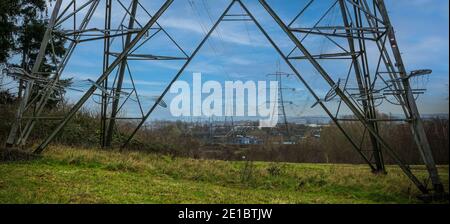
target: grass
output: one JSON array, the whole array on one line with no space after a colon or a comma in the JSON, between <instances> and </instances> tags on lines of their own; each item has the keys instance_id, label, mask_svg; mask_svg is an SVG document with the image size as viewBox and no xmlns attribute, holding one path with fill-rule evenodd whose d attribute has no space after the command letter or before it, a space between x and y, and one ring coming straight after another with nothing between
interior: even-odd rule
<instances>
[{"instance_id":1,"label":"grass","mask_svg":"<svg viewBox=\"0 0 450 224\"><path fill-rule=\"evenodd\" d=\"M59 147L52 147L41 157L30 161L0 162L0 203L257 203L280 203L284 204L303 203L421 203L415 198L419 193L397 167L388 167L388 175L373 175L366 166L360 165L296 164L254 162L250 173L245 171L247 178L242 178L245 162L233 162L187 159L133 152L117 152ZM448 165L438 168L448 191ZM425 176L424 167L416 166L412 169L422 180Z\"/></svg>"}]
</instances>

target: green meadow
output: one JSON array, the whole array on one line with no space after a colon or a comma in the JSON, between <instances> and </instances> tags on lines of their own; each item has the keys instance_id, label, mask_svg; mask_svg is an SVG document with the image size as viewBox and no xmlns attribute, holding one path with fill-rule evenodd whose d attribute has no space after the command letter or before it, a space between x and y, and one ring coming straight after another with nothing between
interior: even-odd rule
<instances>
[{"instance_id":1,"label":"green meadow","mask_svg":"<svg viewBox=\"0 0 450 224\"><path fill-rule=\"evenodd\" d=\"M52 147L41 156L30 160L10 162L0 162L0 203L154 203L254 203L258 204L273 203L281 204L350 203L367 203L371 204L386 203L423 203L415 197L420 194L398 167L389 166L387 175L376 175L371 173L367 166L361 165L329 164L300 164L260 162L199 160L136 152L125 152L59 147ZM439 170L448 192L448 166L440 166ZM422 166L413 166L413 171L424 180L426 172Z\"/></svg>"}]
</instances>

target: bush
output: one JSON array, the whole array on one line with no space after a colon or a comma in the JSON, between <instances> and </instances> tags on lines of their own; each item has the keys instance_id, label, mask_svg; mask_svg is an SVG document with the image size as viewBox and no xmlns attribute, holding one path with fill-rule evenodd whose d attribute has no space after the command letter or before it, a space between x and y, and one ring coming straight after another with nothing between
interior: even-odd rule
<instances>
[{"instance_id":1,"label":"bush","mask_svg":"<svg viewBox=\"0 0 450 224\"><path fill-rule=\"evenodd\" d=\"M283 167L280 165L276 163L272 163L268 168L267 166L267 172L272 176L280 176L283 172Z\"/></svg>"},{"instance_id":2,"label":"bush","mask_svg":"<svg viewBox=\"0 0 450 224\"><path fill-rule=\"evenodd\" d=\"M4 162L21 161L26 161L33 160L39 158L39 156L32 153L21 150L15 149L6 149L0 148L0 162Z\"/></svg>"}]
</instances>

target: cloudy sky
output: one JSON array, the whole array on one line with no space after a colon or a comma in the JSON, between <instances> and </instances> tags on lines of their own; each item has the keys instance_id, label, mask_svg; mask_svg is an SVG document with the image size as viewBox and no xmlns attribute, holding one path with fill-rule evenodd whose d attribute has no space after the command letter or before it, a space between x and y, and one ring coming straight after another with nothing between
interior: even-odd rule
<instances>
[{"instance_id":1,"label":"cloudy sky","mask_svg":"<svg viewBox=\"0 0 450 224\"><path fill-rule=\"evenodd\" d=\"M427 78L413 80L416 88L428 88L428 92L417 99L422 113L448 113L449 35L449 2L445 0L385 0L392 22L395 27L400 48L408 70L423 69L433 69L433 74ZM191 81L193 72L202 72L204 80L216 80L220 82L236 80L250 81L269 80L267 74L278 71L293 73L253 23L249 22L232 22L228 21L221 24L183 73L180 80ZM230 2L226 0L175 0L171 8L160 18L159 23L189 56ZM142 100L144 112L152 105L152 98L159 95L181 67L185 61L130 61L129 67ZM103 46L101 40L79 45L64 72L64 77L74 77L76 88L85 89L89 84L88 79L95 80L101 74ZM293 102L288 110L289 116L324 115L323 111L318 108L310 109L314 101L294 76L284 79L284 85L292 89L287 95L288 100ZM242 0L286 55L294 46L256 0ZM183 53L170 41L164 33L160 32L134 53L181 57ZM304 0L269 0L267 1L280 16L288 24L308 1ZM324 97L330 88L307 63L293 62L303 76L317 92L319 96ZM293 23L296 27L306 27L317 21L319 15L328 9L334 1L317 0L303 16ZM312 53L332 53L336 46L322 38L309 37L303 42ZM324 62L324 66L335 80L346 78L348 62L328 64ZM341 24L339 7L334 7L321 24L326 25L334 25ZM104 5L100 4L89 26L102 28ZM123 8L114 0L113 28L119 25L124 14ZM162 4L162 0L140 2L153 15ZM125 107L126 114L139 116L140 110L132 99ZM400 113L400 108L384 101L381 110L393 113ZM138 11L138 21L143 25L149 17L141 7ZM168 109L158 108L153 118L164 118L169 114ZM74 102L81 96L80 92L70 91L67 97ZM113 53L121 49L121 40L117 38L112 48ZM242 14L243 10L239 7L232 7L230 14ZM370 64L377 64L377 55L369 55ZM91 109L96 107L95 101L99 98L95 97L87 104ZM133 81L127 77L124 84L130 88ZM174 96L170 94L164 99L168 102ZM130 1L122 0L123 4L128 7ZM350 85L355 83L349 79Z\"/></svg>"}]
</instances>

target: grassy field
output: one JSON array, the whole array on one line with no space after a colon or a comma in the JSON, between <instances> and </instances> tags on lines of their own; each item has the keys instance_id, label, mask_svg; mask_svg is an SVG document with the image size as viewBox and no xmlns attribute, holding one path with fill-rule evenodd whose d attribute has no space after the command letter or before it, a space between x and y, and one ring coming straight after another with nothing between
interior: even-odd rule
<instances>
[{"instance_id":1,"label":"grassy field","mask_svg":"<svg viewBox=\"0 0 450 224\"><path fill-rule=\"evenodd\" d=\"M31 161L13 162L0 162L0 203L290 203L421 203L415 197L418 193L408 179L395 167L389 167L388 175L373 175L367 167L362 165L289 164L256 162L246 168L246 162L235 162L196 160L132 152L123 153L94 150L53 147L44 153L42 157ZM439 167L444 182L448 191L448 166ZM423 167L414 167L414 171L423 179L425 172Z\"/></svg>"}]
</instances>

